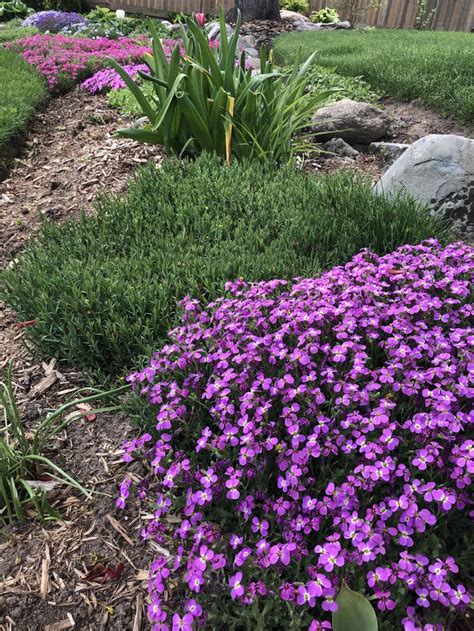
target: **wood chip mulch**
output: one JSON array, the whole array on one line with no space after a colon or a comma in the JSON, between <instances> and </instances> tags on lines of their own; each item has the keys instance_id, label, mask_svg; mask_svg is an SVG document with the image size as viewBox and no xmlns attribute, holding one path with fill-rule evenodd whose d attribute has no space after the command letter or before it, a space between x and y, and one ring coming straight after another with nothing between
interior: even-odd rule
<instances>
[{"instance_id":1,"label":"wood chip mulch","mask_svg":"<svg viewBox=\"0 0 474 631\"><path fill-rule=\"evenodd\" d=\"M49 454L53 461L95 493L89 501L63 486L53 490L51 499L64 520L45 527L35 521L0 531L0 629L11 631L58 631L71 628L85 630L146 629L146 580L153 549L142 545L139 534L140 520L138 508L117 515L115 505L117 486L126 474L117 449L125 439L137 433L127 417L109 414L75 420L54 440ZM78 91L50 101L48 107L37 115L30 128L25 145L6 178L0 185L0 265L5 267L26 244L28 238L38 230L44 217L59 221L94 212L93 201L101 191L123 192L133 171L148 160L161 161L161 149L113 137L114 130L131 123L107 106L103 97L94 97ZM81 374L40 356L25 343L28 323L22 323L11 310L0 304L0 380L4 379L9 361L13 360L15 390L19 406L28 427L32 427L51 410L74 398L78 388L86 385Z\"/></svg>"}]
</instances>

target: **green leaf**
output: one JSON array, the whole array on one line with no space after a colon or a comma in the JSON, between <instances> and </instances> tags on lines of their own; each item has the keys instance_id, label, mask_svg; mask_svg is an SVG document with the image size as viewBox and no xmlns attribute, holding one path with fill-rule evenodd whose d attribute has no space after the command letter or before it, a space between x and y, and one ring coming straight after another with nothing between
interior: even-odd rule
<instances>
[{"instance_id":1,"label":"green leaf","mask_svg":"<svg viewBox=\"0 0 474 631\"><path fill-rule=\"evenodd\" d=\"M332 623L333 631L378 631L378 625L375 612L370 603L363 595L350 589L344 580L342 586L337 596L336 601L338 608L332 615Z\"/></svg>"},{"instance_id":2,"label":"green leaf","mask_svg":"<svg viewBox=\"0 0 474 631\"><path fill-rule=\"evenodd\" d=\"M118 130L117 130L116 134L122 137L131 139L140 142L150 144L159 144L161 136L157 132L144 129L123 128Z\"/></svg>"},{"instance_id":3,"label":"green leaf","mask_svg":"<svg viewBox=\"0 0 474 631\"><path fill-rule=\"evenodd\" d=\"M155 111L144 94L130 76L114 59L110 58L111 65L119 74L122 77L136 99L142 109L143 113L147 116L152 123L155 121L156 117Z\"/></svg>"}]
</instances>

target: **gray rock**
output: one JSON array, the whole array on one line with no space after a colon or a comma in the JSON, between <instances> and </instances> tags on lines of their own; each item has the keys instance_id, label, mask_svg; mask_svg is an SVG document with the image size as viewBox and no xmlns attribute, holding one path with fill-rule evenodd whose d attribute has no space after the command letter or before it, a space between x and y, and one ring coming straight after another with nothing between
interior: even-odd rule
<instances>
[{"instance_id":1,"label":"gray rock","mask_svg":"<svg viewBox=\"0 0 474 631\"><path fill-rule=\"evenodd\" d=\"M248 35L240 37L239 44L244 48L256 48L257 44L257 42L256 38L252 35Z\"/></svg>"},{"instance_id":2,"label":"gray rock","mask_svg":"<svg viewBox=\"0 0 474 631\"><path fill-rule=\"evenodd\" d=\"M322 28L319 24L313 23L309 21L295 21L294 24L294 29L297 31L309 31L322 30Z\"/></svg>"},{"instance_id":3,"label":"gray rock","mask_svg":"<svg viewBox=\"0 0 474 631\"><path fill-rule=\"evenodd\" d=\"M220 37L220 23L216 21L206 24L206 30L208 35L208 39L212 41ZM232 27L226 23L226 31L228 36L232 35L233 31Z\"/></svg>"},{"instance_id":4,"label":"gray rock","mask_svg":"<svg viewBox=\"0 0 474 631\"><path fill-rule=\"evenodd\" d=\"M258 58L259 56L259 52L254 48L246 48L244 49L247 56L253 58Z\"/></svg>"},{"instance_id":5,"label":"gray rock","mask_svg":"<svg viewBox=\"0 0 474 631\"><path fill-rule=\"evenodd\" d=\"M459 234L469 239L474 238L474 140L455 135L440 135L432 134L424 137L411 145L405 152L385 173L375 187L375 193L390 196L402 193L412 194L419 202L429 205L433 212L451 220Z\"/></svg>"},{"instance_id":6,"label":"gray rock","mask_svg":"<svg viewBox=\"0 0 474 631\"><path fill-rule=\"evenodd\" d=\"M334 22L326 23L323 22L319 23L314 23L315 25L318 29L333 30L337 28L339 23L338 22Z\"/></svg>"},{"instance_id":7,"label":"gray rock","mask_svg":"<svg viewBox=\"0 0 474 631\"><path fill-rule=\"evenodd\" d=\"M385 142L372 142L368 147L368 152L374 154L379 155L383 160L386 165L392 164L396 160L407 150L410 145L409 144Z\"/></svg>"},{"instance_id":8,"label":"gray rock","mask_svg":"<svg viewBox=\"0 0 474 631\"><path fill-rule=\"evenodd\" d=\"M281 20L286 20L294 22L299 21L305 21L309 22L309 19L305 16L304 15L297 12L286 10L281 10L280 13Z\"/></svg>"},{"instance_id":9,"label":"gray rock","mask_svg":"<svg viewBox=\"0 0 474 631\"><path fill-rule=\"evenodd\" d=\"M334 138L323 144L325 150L335 154L342 157L354 158L358 156L359 152L342 139L340 138Z\"/></svg>"},{"instance_id":10,"label":"gray rock","mask_svg":"<svg viewBox=\"0 0 474 631\"><path fill-rule=\"evenodd\" d=\"M386 136L390 126L390 118L386 113L373 105L348 99L342 99L317 110L312 119L313 132L321 132L330 137L338 137L350 143L368 144Z\"/></svg>"}]
</instances>

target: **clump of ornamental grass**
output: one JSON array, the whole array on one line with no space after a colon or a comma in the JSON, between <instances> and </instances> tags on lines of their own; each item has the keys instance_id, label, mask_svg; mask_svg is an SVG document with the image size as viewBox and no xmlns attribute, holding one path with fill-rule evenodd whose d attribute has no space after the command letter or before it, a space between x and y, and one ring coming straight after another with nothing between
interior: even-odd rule
<instances>
[{"instance_id":1,"label":"clump of ornamental grass","mask_svg":"<svg viewBox=\"0 0 474 631\"><path fill-rule=\"evenodd\" d=\"M346 601L348 587L371 600L381 630L451 629L467 615L473 554L469 488L474 463L473 418L473 309L471 293L474 273L474 248L460 242L444 247L432 239L418 246L404 246L382 258L367 250L319 277L250 284L240 280L227 284L227 295L204 308L195 300L185 299L183 320L147 367L128 378L147 406L151 430L125 445L125 462L143 460L145 474L137 484L127 477L121 485L117 507L124 509L132 489L138 493L147 516L141 536L168 549L151 563L149 617L158 629L174 628L331 629L367 629L375 626L355 626L358 619L354 610L347 627L338 625L338 602Z\"/></svg>"},{"instance_id":2,"label":"clump of ornamental grass","mask_svg":"<svg viewBox=\"0 0 474 631\"><path fill-rule=\"evenodd\" d=\"M241 277L253 281L316 274L336 264L345 263L365 245L382 255L405 243L415 243L432 236L445 239L446 232L442 222L410 199L386 199L372 194L370 183L351 173L317 177L288 168L270 168L252 160L227 166L215 157L204 156L194 161L165 160L158 169L153 162L141 170L129 186L127 195L102 197L97 204L97 215L61 224L46 222L39 237L0 276L0 293L24 321L35 319L35 325L28 328L28 334L44 353L61 359L83 369L117 374L142 364L161 343L177 321L178 303L186 294L208 300L220 294L226 281Z\"/></svg>"},{"instance_id":3,"label":"clump of ornamental grass","mask_svg":"<svg viewBox=\"0 0 474 631\"><path fill-rule=\"evenodd\" d=\"M222 9L219 15L220 27L219 44L209 40L204 28L204 17L186 18L186 27L181 25L181 36L185 54L176 45L170 59L166 58L160 38L153 24L149 23L153 53L144 55L144 61L149 67L150 73L138 73L145 82L151 82L155 95L152 101L115 60L110 62L121 76L142 110L142 116L132 128L119 129L117 134L145 143L162 145L169 154L195 156L205 151L216 154L227 161L252 158L272 164L290 162L301 147L307 150L312 146L301 135L305 130L307 136L312 116L316 110L326 104L333 94L332 90L318 92L309 88L316 53L311 54L301 66L298 58L289 74L274 70L272 53L267 54L265 47L261 47L258 71L253 68L244 51L239 54L240 13L233 34L228 37Z\"/></svg>"}]
</instances>

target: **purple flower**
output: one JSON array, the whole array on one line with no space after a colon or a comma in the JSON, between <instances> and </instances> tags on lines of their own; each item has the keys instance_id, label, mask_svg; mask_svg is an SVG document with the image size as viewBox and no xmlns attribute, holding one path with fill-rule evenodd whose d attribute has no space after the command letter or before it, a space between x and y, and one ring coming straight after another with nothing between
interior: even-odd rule
<instances>
[{"instance_id":1,"label":"purple flower","mask_svg":"<svg viewBox=\"0 0 474 631\"><path fill-rule=\"evenodd\" d=\"M231 588L231 596L233 599L237 599L241 597L244 593L244 588L241 583L243 575L242 572L238 572L232 576L229 581L229 584Z\"/></svg>"},{"instance_id":2,"label":"purple flower","mask_svg":"<svg viewBox=\"0 0 474 631\"><path fill-rule=\"evenodd\" d=\"M349 576L395 626L415 630L432 628L432 609L440 619L463 613L469 600L467 571L463 559L470 505L468 490L474 469L474 442L470 437L472 422L474 339L472 332L473 306L468 296L474 273L474 248L460 242L444 247L432 240L416 246L405 246L382 258L365 250L348 263L316 277L248 283L241 279L226 284L226 295L206 307L189 298L183 301L182 321L146 367L127 378L153 409L158 422L155 441L131 442L126 452L134 462L134 480L140 463L144 461L144 480L133 486L147 519L142 535L162 547L173 541L169 558L150 575L150 595L167 594L166 610L177 615L194 594L204 594L195 625L207 626L209 615L218 615L223 586L228 585L237 612L253 606L258 596L264 598L270 620L276 610L282 625L289 624L286 602L298 605L302 628L327 628L343 578ZM120 504L133 488L121 487ZM433 548L433 531L440 542Z\"/></svg>"}]
</instances>

